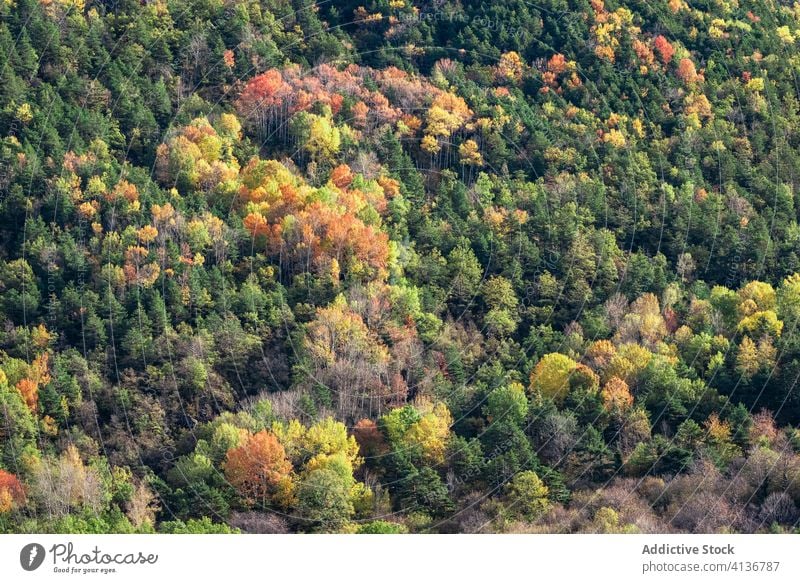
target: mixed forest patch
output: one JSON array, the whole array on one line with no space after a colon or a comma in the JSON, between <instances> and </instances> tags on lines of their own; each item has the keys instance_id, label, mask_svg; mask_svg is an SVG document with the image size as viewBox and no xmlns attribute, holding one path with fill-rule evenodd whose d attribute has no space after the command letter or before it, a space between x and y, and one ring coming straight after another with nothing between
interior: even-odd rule
<instances>
[{"instance_id":1,"label":"mixed forest patch","mask_svg":"<svg viewBox=\"0 0 800 583\"><path fill-rule=\"evenodd\" d=\"M303 2L299 0L7 0L0 4L0 532L350 532L797 532L800 506L800 193L800 3L564 0Z\"/></svg>"}]
</instances>

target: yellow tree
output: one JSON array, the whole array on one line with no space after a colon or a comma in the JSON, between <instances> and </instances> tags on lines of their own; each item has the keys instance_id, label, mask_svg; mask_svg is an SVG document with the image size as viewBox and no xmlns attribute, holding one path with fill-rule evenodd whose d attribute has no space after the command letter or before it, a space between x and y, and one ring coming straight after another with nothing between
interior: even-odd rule
<instances>
[{"instance_id":1,"label":"yellow tree","mask_svg":"<svg viewBox=\"0 0 800 583\"><path fill-rule=\"evenodd\" d=\"M445 452L450 436L450 428L453 422L451 413L444 403L437 403L432 406L426 402L418 407L422 413L421 418L415 423L411 425L402 440L410 447L418 447L422 454L424 460L430 463L443 463Z\"/></svg>"},{"instance_id":2,"label":"yellow tree","mask_svg":"<svg viewBox=\"0 0 800 583\"><path fill-rule=\"evenodd\" d=\"M466 166L479 167L483 165L483 158L479 150L477 143L473 140L469 139L462 143L459 147L459 155L461 164Z\"/></svg>"},{"instance_id":3,"label":"yellow tree","mask_svg":"<svg viewBox=\"0 0 800 583\"><path fill-rule=\"evenodd\" d=\"M522 78L525 66L524 62L518 53L514 51L510 51L502 54L495 69L495 75L498 80L514 83L518 83Z\"/></svg>"},{"instance_id":4,"label":"yellow tree","mask_svg":"<svg viewBox=\"0 0 800 583\"><path fill-rule=\"evenodd\" d=\"M737 368L742 375L746 378L752 377L758 370L760 366L758 351L756 345L748 336L744 336L739 345L736 360Z\"/></svg>"},{"instance_id":5,"label":"yellow tree","mask_svg":"<svg viewBox=\"0 0 800 583\"><path fill-rule=\"evenodd\" d=\"M341 134L339 129L326 117L309 114L310 121L307 140L303 146L310 155L312 159L318 162L331 162L338 152L341 144Z\"/></svg>"},{"instance_id":6,"label":"yellow tree","mask_svg":"<svg viewBox=\"0 0 800 583\"><path fill-rule=\"evenodd\" d=\"M389 354L387 349L369 329L360 315L351 310L343 296L339 296L330 306L318 309L315 319L307 325L304 344L309 362L308 376L309 381L327 388L336 404L340 418L368 417L380 413L392 400L393 396L388 385L388 370Z\"/></svg>"},{"instance_id":7,"label":"yellow tree","mask_svg":"<svg viewBox=\"0 0 800 583\"><path fill-rule=\"evenodd\" d=\"M551 353L543 356L532 372L530 378L530 387L533 392L547 398L550 398L559 403L563 401L569 391L569 377L578 364L569 357L559 353Z\"/></svg>"}]
</instances>

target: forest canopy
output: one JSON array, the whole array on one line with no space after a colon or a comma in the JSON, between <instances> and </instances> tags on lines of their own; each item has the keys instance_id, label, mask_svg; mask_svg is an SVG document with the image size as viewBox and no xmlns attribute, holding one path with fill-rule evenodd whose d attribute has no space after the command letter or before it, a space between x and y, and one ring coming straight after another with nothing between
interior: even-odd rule
<instances>
[{"instance_id":1,"label":"forest canopy","mask_svg":"<svg viewBox=\"0 0 800 583\"><path fill-rule=\"evenodd\" d=\"M530 533L797 532L800 518L800 225L800 107L795 80L800 62L800 3L566 0L481 2L348 1L311 5L290 0L10 0L0 3L0 531L10 533L388 533L525 532Z\"/></svg>"}]
</instances>

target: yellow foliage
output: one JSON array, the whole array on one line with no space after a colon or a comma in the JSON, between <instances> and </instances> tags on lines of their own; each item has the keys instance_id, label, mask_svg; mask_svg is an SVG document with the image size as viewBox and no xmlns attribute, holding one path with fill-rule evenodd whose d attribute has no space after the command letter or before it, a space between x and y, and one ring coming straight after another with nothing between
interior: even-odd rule
<instances>
[{"instance_id":1,"label":"yellow foliage","mask_svg":"<svg viewBox=\"0 0 800 583\"><path fill-rule=\"evenodd\" d=\"M626 142L625 136L622 132L617 129L611 129L611 130L603 134L603 141L617 148L621 148L625 146Z\"/></svg>"},{"instance_id":2,"label":"yellow foliage","mask_svg":"<svg viewBox=\"0 0 800 583\"><path fill-rule=\"evenodd\" d=\"M437 139L432 135L425 135L421 141L421 149L426 152L433 154L440 152L441 147L439 144Z\"/></svg>"},{"instance_id":3,"label":"yellow foliage","mask_svg":"<svg viewBox=\"0 0 800 583\"><path fill-rule=\"evenodd\" d=\"M154 227L150 225L146 225L138 230L137 234L139 241L145 244L152 242L156 238L158 234L158 230Z\"/></svg>"},{"instance_id":4,"label":"yellow foliage","mask_svg":"<svg viewBox=\"0 0 800 583\"><path fill-rule=\"evenodd\" d=\"M530 379L530 387L536 393L559 402L565 398L569 388L569 379L570 375L578 364L569 357L559 353L551 353L543 356L532 371Z\"/></svg>"},{"instance_id":5,"label":"yellow foliage","mask_svg":"<svg viewBox=\"0 0 800 583\"><path fill-rule=\"evenodd\" d=\"M7 513L12 509L13 505L13 499L10 492L3 488L0 492L0 514Z\"/></svg>"},{"instance_id":6,"label":"yellow foliage","mask_svg":"<svg viewBox=\"0 0 800 583\"><path fill-rule=\"evenodd\" d=\"M435 137L448 137L456 130L462 127L472 115L471 111L464 100L460 97L448 92L441 92L434 100L426 114L426 133Z\"/></svg>"},{"instance_id":7,"label":"yellow foliage","mask_svg":"<svg viewBox=\"0 0 800 583\"><path fill-rule=\"evenodd\" d=\"M479 167L483 165L483 159L476 142L470 139L461 144L459 151L461 164Z\"/></svg>"},{"instance_id":8,"label":"yellow foliage","mask_svg":"<svg viewBox=\"0 0 800 583\"><path fill-rule=\"evenodd\" d=\"M768 334L772 334L777 337L781 335L784 323L778 319L777 314L772 310L766 310L762 311L758 311L744 318L739 322L738 329L740 332L751 333L757 335Z\"/></svg>"},{"instance_id":9,"label":"yellow foliage","mask_svg":"<svg viewBox=\"0 0 800 583\"><path fill-rule=\"evenodd\" d=\"M16 119L25 124L29 123L33 119L33 115L31 107L29 103L24 103L17 107L15 114Z\"/></svg>"},{"instance_id":10,"label":"yellow foliage","mask_svg":"<svg viewBox=\"0 0 800 583\"><path fill-rule=\"evenodd\" d=\"M759 363L758 352L755 344L748 336L744 336L739 345L736 360L738 369L747 379L758 371L759 367Z\"/></svg>"},{"instance_id":11,"label":"yellow foliage","mask_svg":"<svg viewBox=\"0 0 800 583\"><path fill-rule=\"evenodd\" d=\"M511 51L502 54L497 66L496 71L497 76L504 80L515 82L517 82L521 80L524 68L524 63L518 52Z\"/></svg>"},{"instance_id":12,"label":"yellow foliage","mask_svg":"<svg viewBox=\"0 0 800 583\"><path fill-rule=\"evenodd\" d=\"M634 131L640 139L645 136L645 133L642 121L637 118L632 121L632 126Z\"/></svg>"},{"instance_id":13,"label":"yellow foliage","mask_svg":"<svg viewBox=\"0 0 800 583\"><path fill-rule=\"evenodd\" d=\"M613 356L609 365L604 372L604 378L610 379L612 376L616 376L623 380L630 385L634 382L637 376L649 363L653 355L644 347L633 343L620 346L617 353Z\"/></svg>"},{"instance_id":14,"label":"yellow foliage","mask_svg":"<svg viewBox=\"0 0 800 583\"><path fill-rule=\"evenodd\" d=\"M777 27L776 33L781 40L784 44L792 44L795 42L795 38L788 26L783 26Z\"/></svg>"},{"instance_id":15,"label":"yellow foliage","mask_svg":"<svg viewBox=\"0 0 800 583\"><path fill-rule=\"evenodd\" d=\"M347 434L347 429L345 425L331 417L327 417L308 428L302 438L302 445L304 452L314 455L325 454L325 455L342 454L353 467L357 467L363 462L359 457L359 448L354 436Z\"/></svg>"},{"instance_id":16,"label":"yellow foliage","mask_svg":"<svg viewBox=\"0 0 800 583\"><path fill-rule=\"evenodd\" d=\"M404 436L404 441L412 446L416 445L420 447L426 460L432 463L444 463L444 456L450 433L450 428L453 422L451 413L444 403L437 403L415 423L409 429Z\"/></svg>"},{"instance_id":17,"label":"yellow foliage","mask_svg":"<svg viewBox=\"0 0 800 583\"><path fill-rule=\"evenodd\" d=\"M31 335L33 343L40 349L42 349L46 347L54 337L54 335L48 331L44 324L41 323L32 329Z\"/></svg>"},{"instance_id":18,"label":"yellow foliage","mask_svg":"<svg viewBox=\"0 0 800 583\"><path fill-rule=\"evenodd\" d=\"M757 305L759 310L770 310L775 308L777 298L776 293L772 285L768 283L757 281L751 281L738 291L738 295L741 301L752 300Z\"/></svg>"},{"instance_id":19,"label":"yellow foliage","mask_svg":"<svg viewBox=\"0 0 800 583\"><path fill-rule=\"evenodd\" d=\"M85 219L90 219L96 215L97 211L96 202L92 201L93 202L85 202L79 205L78 210L79 214Z\"/></svg>"},{"instance_id":20,"label":"yellow foliage","mask_svg":"<svg viewBox=\"0 0 800 583\"><path fill-rule=\"evenodd\" d=\"M166 203L163 205L153 204L151 208L151 212L153 219L156 223L166 223L172 219L175 215L174 207L170 203Z\"/></svg>"}]
</instances>

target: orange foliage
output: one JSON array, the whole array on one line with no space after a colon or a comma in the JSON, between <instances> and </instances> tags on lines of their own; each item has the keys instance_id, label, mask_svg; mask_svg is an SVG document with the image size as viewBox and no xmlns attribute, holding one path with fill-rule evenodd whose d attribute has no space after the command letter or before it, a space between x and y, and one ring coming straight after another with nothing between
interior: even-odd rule
<instances>
[{"instance_id":1,"label":"orange foliage","mask_svg":"<svg viewBox=\"0 0 800 583\"><path fill-rule=\"evenodd\" d=\"M337 187L341 189L345 189L349 187L354 178L350 168L347 164L341 164L332 170L330 178L331 182Z\"/></svg>"},{"instance_id":2,"label":"orange foliage","mask_svg":"<svg viewBox=\"0 0 800 583\"><path fill-rule=\"evenodd\" d=\"M37 356L29 368L27 377L20 380L15 386L30 410L35 413L38 406L38 392L40 387L48 384L51 379L48 370L49 357L48 353L44 352Z\"/></svg>"},{"instance_id":3,"label":"orange foliage","mask_svg":"<svg viewBox=\"0 0 800 583\"><path fill-rule=\"evenodd\" d=\"M396 197L400 192L400 184L398 180L386 176L382 176L378 178L378 184L382 187L385 197L389 199Z\"/></svg>"},{"instance_id":4,"label":"orange foliage","mask_svg":"<svg viewBox=\"0 0 800 583\"><path fill-rule=\"evenodd\" d=\"M21 483L16 476L0 468L0 514L8 512L16 507L22 506L25 502L25 494Z\"/></svg>"},{"instance_id":5,"label":"orange foliage","mask_svg":"<svg viewBox=\"0 0 800 583\"><path fill-rule=\"evenodd\" d=\"M359 101L351 108L352 120L353 125L358 128L363 129L367 126L367 116L369 112L369 108L363 101Z\"/></svg>"},{"instance_id":6,"label":"orange foliage","mask_svg":"<svg viewBox=\"0 0 800 583\"><path fill-rule=\"evenodd\" d=\"M281 164L253 159L242 171L240 197L246 201L257 203L256 208L249 207L242 225L252 237L261 239L269 251L282 259L281 268L291 273L298 269L314 268L318 274L331 273L334 261L343 268L356 269L360 272L366 267L379 276L388 265L389 253L388 236L375 225L366 224L358 215L369 205L379 213L386 211L387 193L378 188L345 190L338 192L334 203L318 200L313 189L306 185L292 183L296 180ZM353 181L352 171L346 164L333 169L330 180L339 188L346 189ZM389 178L382 181L390 191L398 184Z\"/></svg>"},{"instance_id":7,"label":"orange foliage","mask_svg":"<svg viewBox=\"0 0 800 583\"><path fill-rule=\"evenodd\" d=\"M662 63L666 65L670 63L674 54L675 50L671 44L663 35L659 35L654 40L654 47Z\"/></svg>"},{"instance_id":8,"label":"orange foliage","mask_svg":"<svg viewBox=\"0 0 800 583\"><path fill-rule=\"evenodd\" d=\"M297 65L281 70L273 69L251 79L239 97L237 107L243 116L265 127L273 127L285 121L285 117L295 112L308 110L318 104L329 106L334 116L340 111L346 95L358 100L352 111L354 125L364 128L367 122L367 112L372 108L378 121L394 123L400 116L400 110L392 106L381 92L367 89L364 82L366 75L374 72L358 67L348 67L341 71L327 63L316 68L312 74L304 73ZM387 70L380 73L393 81L398 79L393 72Z\"/></svg>"},{"instance_id":9,"label":"orange foliage","mask_svg":"<svg viewBox=\"0 0 800 583\"><path fill-rule=\"evenodd\" d=\"M565 57L561 54L554 54L548 61L547 66L547 70L557 75L563 73L567 68L567 62Z\"/></svg>"},{"instance_id":10,"label":"orange foliage","mask_svg":"<svg viewBox=\"0 0 800 583\"><path fill-rule=\"evenodd\" d=\"M636 54L639 60L646 65L651 65L654 61L654 53L646 43L636 38L633 42L633 47Z\"/></svg>"},{"instance_id":11,"label":"orange foliage","mask_svg":"<svg viewBox=\"0 0 800 583\"><path fill-rule=\"evenodd\" d=\"M130 203L132 203L138 200L139 195L137 187L126 180L122 179L116 185L112 191L106 195L109 202L112 202L122 197Z\"/></svg>"},{"instance_id":12,"label":"orange foliage","mask_svg":"<svg viewBox=\"0 0 800 583\"><path fill-rule=\"evenodd\" d=\"M16 385L16 388L19 392L28 407L32 412L36 411L38 404L38 387L36 383L30 379L26 378L22 378Z\"/></svg>"},{"instance_id":13,"label":"orange foliage","mask_svg":"<svg viewBox=\"0 0 800 583\"><path fill-rule=\"evenodd\" d=\"M296 250L311 249L313 258L321 270L326 270L332 257L341 263L349 257L365 263L376 269L384 269L388 261L388 236L371 225L366 225L353 214L316 202L296 216L298 225L293 233L285 233L284 241L289 241Z\"/></svg>"},{"instance_id":14,"label":"orange foliage","mask_svg":"<svg viewBox=\"0 0 800 583\"><path fill-rule=\"evenodd\" d=\"M243 223L246 230L250 233L253 238L257 238L262 236L266 236L269 232L269 226L261 213L249 213L244 219Z\"/></svg>"},{"instance_id":15,"label":"orange foliage","mask_svg":"<svg viewBox=\"0 0 800 583\"><path fill-rule=\"evenodd\" d=\"M248 107L256 108L265 105L272 105L285 89L281 72L275 69L271 69L250 79L240 97L240 103Z\"/></svg>"},{"instance_id":16,"label":"orange foliage","mask_svg":"<svg viewBox=\"0 0 800 583\"><path fill-rule=\"evenodd\" d=\"M623 411L632 406L634 400L631 394L627 383L623 380L613 375L602 389L601 395L603 399L604 406L607 411Z\"/></svg>"},{"instance_id":17,"label":"orange foliage","mask_svg":"<svg viewBox=\"0 0 800 583\"><path fill-rule=\"evenodd\" d=\"M422 121L419 117L412 115L404 115L402 118L403 123L413 132L417 132L422 126Z\"/></svg>"},{"instance_id":18,"label":"orange foliage","mask_svg":"<svg viewBox=\"0 0 800 583\"><path fill-rule=\"evenodd\" d=\"M226 478L242 497L250 504L258 503L265 505L270 502L285 506L291 497L292 483L291 476L292 466L283 447L272 433L263 430L250 436L241 445L228 450L223 466Z\"/></svg>"},{"instance_id":19,"label":"orange foliage","mask_svg":"<svg viewBox=\"0 0 800 583\"><path fill-rule=\"evenodd\" d=\"M698 75L694 63L688 58L684 58L680 60L677 71L677 75L683 83L688 85L693 83L698 80Z\"/></svg>"},{"instance_id":20,"label":"orange foliage","mask_svg":"<svg viewBox=\"0 0 800 583\"><path fill-rule=\"evenodd\" d=\"M415 133L423 123L415 116L405 113L418 108L419 104L432 101L439 115L434 115L432 134L442 130L442 136L462 125L472 114L460 98L434 86L420 77L413 76L395 67L378 70L352 65L341 70L325 63L310 71L304 71L298 66L270 70L249 80L236 103L239 113L262 133L283 132L291 114L327 105L334 116L339 112L346 100L353 103L344 121L361 130L370 131L377 130L385 124L394 124L402 119L406 127ZM506 53L497 66L502 69L502 75L515 79L521 76L525 66L518 54ZM435 65L441 72L449 72L455 64L444 58Z\"/></svg>"},{"instance_id":21,"label":"orange foliage","mask_svg":"<svg viewBox=\"0 0 800 583\"><path fill-rule=\"evenodd\" d=\"M778 436L778 431L772 414L765 410L763 410L753 416L753 423L749 433L750 439L755 442L763 439L771 443Z\"/></svg>"}]
</instances>

